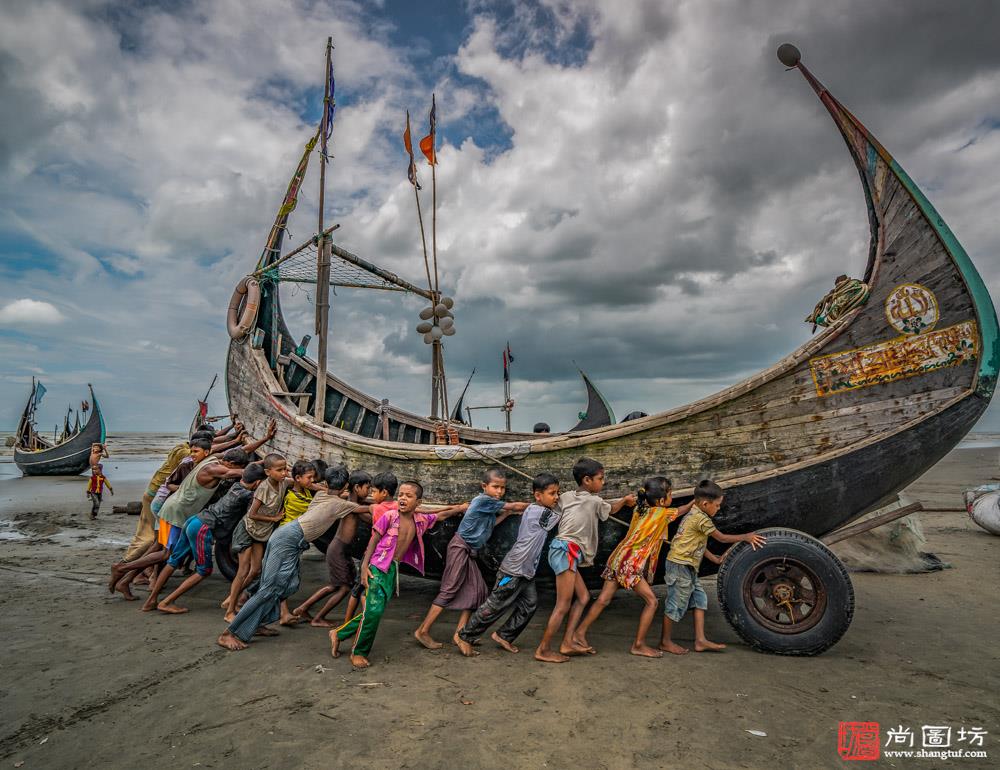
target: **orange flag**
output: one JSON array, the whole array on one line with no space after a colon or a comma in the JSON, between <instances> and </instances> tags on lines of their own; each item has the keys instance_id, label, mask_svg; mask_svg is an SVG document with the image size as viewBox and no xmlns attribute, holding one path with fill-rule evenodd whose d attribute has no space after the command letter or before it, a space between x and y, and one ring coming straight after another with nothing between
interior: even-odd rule
<instances>
[{"instance_id":1,"label":"orange flag","mask_svg":"<svg viewBox=\"0 0 1000 770\"><path fill-rule=\"evenodd\" d=\"M436 138L436 104L435 97L432 93L432 106L429 117L430 133L419 141L419 147L431 165L436 165L436 154L435 150Z\"/></svg>"}]
</instances>

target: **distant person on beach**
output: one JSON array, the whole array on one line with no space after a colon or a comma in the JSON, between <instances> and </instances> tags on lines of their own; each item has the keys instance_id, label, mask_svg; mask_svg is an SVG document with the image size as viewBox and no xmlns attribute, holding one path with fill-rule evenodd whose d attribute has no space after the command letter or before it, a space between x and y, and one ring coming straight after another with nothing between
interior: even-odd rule
<instances>
[{"instance_id":1,"label":"distant person on beach","mask_svg":"<svg viewBox=\"0 0 1000 770\"><path fill-rule=\"evenodd\" d=\"M370 664L368 660L381 619L394 590L398 585L398 563L403 562L423 574L425 561L423 534L438 522L463 512L468 504L447 507L430 514L417 512L423 496L423 487L417 481L404 481L399 487L396 498L397 508L386 511L373 522L372 533L361 564L361 580L365 590L363 602L364 609L339 628L330 632L332 657L340 657L339 645L350 638L355 638L349 659L355 668L367 668Z\"/></svg>"},{"instance_id":2,"label":"distant person on beach","mask_svg":"<svg viewBox=\"0 0 1000 770\"><path fill-rule=\"evenodd\" d=\"M573 637L573 641L578 648L591 649L586 637L589 628L609 605L620 586L633 591L644 603L636 635L630 649L632 655L657 658L662 657L663 652L646 644L646 637L655 617L659 602L651 587L662 545L668 538L668 525L687 512L693 503L677 508L669 508L672 498L670 480L661 475L646 480L636 494L637 502L628 531L623 539L613 551L602 574L604 584L599 595L591 605Z\"/></svg>"},{"instance_id":3,"label":"distant person on beach","mask_svg":"<svg viewBox=\"0 0 1000 770\"><path fill-rule=\"evenodd\" d=\"M119 562L112 566L108 587L110 592L117 590L128 600L135 599L130 590L131 583L141 576L141 572L120 569L121 565L134 561L150 552L161 549L157 537L157 517L152 511L152 502L160 487L177 466L190 452L190 443L186 441L173 446L160 468L153 474L142 498L140 514L132 540ZM234 417L232 425L217 433L206 425L201 425L192 437L208 438L213 452L222 452L240 443L250 455L272 438L276 430L276 423L272 420L264 437L257 442L247 442L243 427Z\"/></svg>"},{"instance_id":4,"label":"distant person on beach","mask_svg":"<svg viewBox=\"0 0 1000 770\"><path fill-rule=\"evenodd\" d=\"M108 458L109 454L105 444L98 442L92 443L89 459L89 467L93 468L99 464L102 458Z\"/></svg>"},{"instance_id":5,"label":"distant person on beach","mask_svg":"<svg viewBox=\"0 0 1000 770\"><path fill-rule=\"evenodd\" d=\"M716 564L721 564L724 556L717 556L706 548L709 537L723 543L748 542L754 550L765 544L765 538L755 533L728 535L719 532L712 520L720 509L724 499L724 491L717 483L703 479L695 489L693 505L682 521L675 535L666 559L664 575L667 593L664 605L663 625L660 649L673 654L685 654L689 650L672 641L671 635L674 624L680 621L689 610L693 610L695 637L694 649L698 652L723 650L726 645L713 642L706 638L704 627L707 598L698 578L698 571L703 555Z\"/></svg>"},{"instance_id":6,"label":"distant person on beach","mask_svg":"<svg viewBox=\"0 0 1000 770\"><path fill-rule=\"evenodd\" d=\"M570 655L590 654L594 650L573 643L573 637L590 597L578 568L593 565L598 543L598 524L624 507L636 505L636 498L631 494L611 502L603 500L599 495L605 484L605 472L602 463L583 456L574 464L572 472L579 489L560 494L561 518L556 536L549 546L548 561L556 576L556 603L534 656L538 661L558 663L565 662ZM561 627L566 618L567 628L558 652L551 650L552 639Z\"/></svg>"},{"instance_id":7,"label":"distant person on beach","mask_svg":"<svg viewBox=\"0 0 1000 770\"><path fill-rule=\"evenodd\" d=\"M325 619L326 615L336 607L352 589L357 577L353 559L349 556L348 549L355 536L359 518L370 523L372 514L355 511L347 512L338 522L337 530L326 549L326 560L330 582L318 590L292 611L295 615L309 620L311 626L329 628L334 625ZM361 505L365 504L371 492L372 478L366 471L356 470L350 473L348 483L349 501ZM315 617L309 615L310 607L326 596L330 597ZM372 511L384 501L386 495L377 491L373 498ZM393 492L395 492L395 479L393 475Z\"/></svg>"},{"instance_id":8,"label":"distant person on beach","mask_svg":"<svg viewBox=\"0 0 1000 770\"><path fill-rule=\"evenodd\" d=\"M107 478L103 473L103 465L97 462L92 468L92 474L89 480L86 495L91 501L91 508L90 519L96 519L102 500L102 495L105 485L110 493L114 494L113 488Z\"/></svg>"},{"instance_id":9,"label":"distant person on beach","mask_svg":"<svg viewBox=\"0 0 1000 770\"><path fill-rule=\"evenodd\" d=\"M337 520L354 511L368 512L368 508L341 498L339 494L347 485L349 476L345 468L339 466L328 469L325 480L329 491L317 493L307 511L300 517L275 531L267 543L258 586L230 623L228 628L217 640L218 644L232 651L243 650L255 635L272 636L279 632L267 626L276 621L284 625L291 625L299 621L295 615L282 616L282 604L299 589L300 581L300 556L310 543L323 535Z\"/></svg>"},{"instance_id":10,"label":"distant person on beach","mask_svg":"<svg viewBox=\"0 0 1000 770\"><path fill-rule=\"evenodd\" d=\"M231 486L226 494L199 513L189 518L183 527L183 537L178 539L168 561L151 589L147 603L155 605L159 611L171 614L186 613L188 609L176 605L177 599L193 588L213 571L213 544L231 532L236 523L249 509L255 491L266 476L262 467L258 462L246 466L239 481ZM195 560L195 573L189 576L170 594L162 601L157 601L159 593L170 576L189 557Z\"/></svg>"},{"instance_id":11,"label":"distant person on beach","mask_svg":"<svg viewBox=\"0 0 1000 770\"><path fill-rule=\"evenodd\" d=\"M520 651L513 643L531 621L537 608L537 594L535 576L548 534L558 523L560 516L556 511L559 498L559 482L551 473L541 473L534 477L532 483L533 503L529 504L521 516L517 539L500 564L493 590L485 601L458 632L458 645L462 654L468 657L478 655L473 646L482 634L508 610L510 614L503 626L490 637L502 648L515 654Z\"/></svg>"},{"instance_id":12,"label":"distant person on beach","mask_svg":"<svg viewBox=\"0 0 1000 770\"><path fill-rule=\"evenodd\" d=\"M265 456L262 463L267 478L258 487L254 495L254 499L247 513L236 526L231 541L231 551L238 556L238 571L231 584L229 596L225 602L226 613L223 619L231 623L237 613L241 592L256 579L260 573L265 547L276 526L284 518L283 504L286 493L292 485L292 480L288 478L288 467L286 459L280 454L272 453Z\"/></svg>"},{"instance_id":13,"label":"distant person on beach","mask_svg":"<svg viewBox=\"0 0 1000 770\"><path fill-rule=\"evenodd\" d=\"M539 422L534 425L533 429L533 433L538 434L549 434L551 430L550 426L544 422Z\"/></svg>"},{"instance_id":14,"label":"distant person on beach","mask_svg":"<svg viewBox=\"0 0 1000 770\"><path fill-rule=\"evenodd\" d=\"M447 546L446 559L439 591L420 626L414 632L414 638L427 649L439 649L443 644L434 640L430 634L432 626L444 609L461 610L461 615L452 637L454 644L459 645L458 630L466 625L471 615L486 599L489 592L475 558L488 541L496 525L503 522L510 514L523 512L529 504L522 502L504 502L503 498L506 490L506 475L502 469L494 467L484 471L481 484L482 491L470 502L457 531Z\"/></svg>"}]
</instances>

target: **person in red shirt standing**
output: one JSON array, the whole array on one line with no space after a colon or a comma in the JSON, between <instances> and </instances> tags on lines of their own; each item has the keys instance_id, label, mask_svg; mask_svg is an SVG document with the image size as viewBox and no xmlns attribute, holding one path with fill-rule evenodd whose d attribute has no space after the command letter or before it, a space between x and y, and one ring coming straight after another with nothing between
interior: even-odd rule
<instances>
[{"instance_id":1,"label":"person in red shirt standing","mask_svg":"<svg viewBox=\"0 0 1000 770\"><path fill-rule=\"evenodd\" d=\"M106 486L113 496L114 493L113 488L107 478L103 473L103 465L99 463L92 466L92 474L89 480L86 495L91 500L92 506L90 518L95 520L101 503L103 491Z\"/></svg>"}]
</instances>

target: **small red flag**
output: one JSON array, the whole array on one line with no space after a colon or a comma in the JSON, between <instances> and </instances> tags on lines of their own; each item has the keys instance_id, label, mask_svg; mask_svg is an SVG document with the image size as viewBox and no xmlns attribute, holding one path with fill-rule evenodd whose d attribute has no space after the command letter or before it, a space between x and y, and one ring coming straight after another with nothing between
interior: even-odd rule
<instances>
[{"instance_id":1,"label":"small red flag","mask_svg":"<svg viewBox=\"0 0 1000 770\"><path fill-rule=\"evenodd\" d=\"M432 93L432 106L429 117L429 122L430 130L429 134L419 141L419 145L420 149L431 165L436 165L436 154L435 150L436 138L436 102L435 97Z\"/></svg>"}]
</instances>

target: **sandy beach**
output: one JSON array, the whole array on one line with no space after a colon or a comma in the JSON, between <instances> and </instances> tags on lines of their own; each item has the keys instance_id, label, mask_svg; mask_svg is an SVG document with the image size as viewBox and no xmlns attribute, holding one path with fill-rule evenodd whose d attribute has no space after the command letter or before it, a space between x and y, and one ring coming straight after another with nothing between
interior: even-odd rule
<instances>
[{"instance_id":1,"label":"sandy beach","mask_svg":"<svg viewBox=\"0 0 1000 770\"><path fill-rule=\"evenodd\" d=\"M1000 448L957 449L906 491L932 511L921 514L929 550L954 566L942 572L912 575L853 574L857 607L852 627L839 644L821 657L798 659L761 655L744 647L719 612L711 579L708 635L729 645L726 652L649 660L627 654L640 603L622 593L590 634L600 654L553 667L530 658L553 598L547 592L517 656L502 652L486 639L479 658L464 660L451 645L433 653L419 648L410 635L434 595L436 583L406 578L381 627L369 671L353 671L346 659L331 660L326 632L308 627L283 630L279 638L256 641L247 652L226 653L213 643L223 626L218 604L228 586L217 574L185 599L192 612L180 617L143 612L105 591L107 568L118 558L136 523L133 517L111 513L111 504L138 499L148 475L144 467L108 468L118 494L107 499L97 522L88 521L83 479L9 479L0 481L0 570L6 587L0 596L5 644L0 689L0 760L4 767L242 767L600 767L836 767L839 721L877 721L883 730L908 725L920 739L921 725L951 725L954 743L959 728L983 727L988 759L952 759L948 765L995 767L1000 753L1000 617L995 606L1000 540L975 526L959 508L963 489L1000 477ZM324 582L325 566L315 549L304 557L302 594ZM882 759L885 766L941 767L943 760ZM682 644L693 638L689 619L677 633ZM435 630L444 639L452 621L447 614Z\"/></svg>"}]
</instances>

